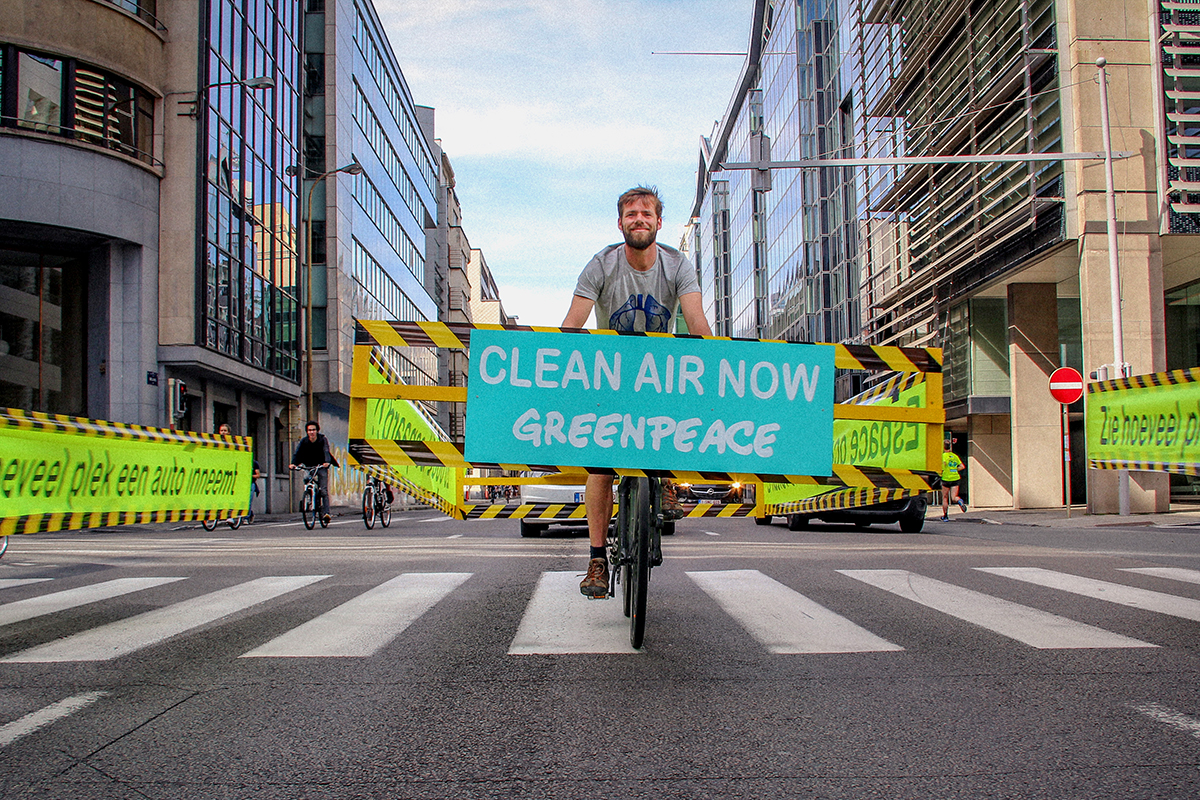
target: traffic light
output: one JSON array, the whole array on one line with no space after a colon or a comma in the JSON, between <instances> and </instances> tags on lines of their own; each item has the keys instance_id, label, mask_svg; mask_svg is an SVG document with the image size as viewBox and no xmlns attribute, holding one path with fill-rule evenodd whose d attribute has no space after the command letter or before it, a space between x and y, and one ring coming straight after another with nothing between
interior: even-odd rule
<instances>
[{"instance_id":1,"label":"traffic light","mask_svg":"<svg viewBox=\"0 0 1200 800\"><path fill-rule=\"evenodd\" d=\"M172 422L181 419L186 415L187 407L187 387L184 381L172 378L168 380L168 415Z\"/></svg>"}]
</instances>

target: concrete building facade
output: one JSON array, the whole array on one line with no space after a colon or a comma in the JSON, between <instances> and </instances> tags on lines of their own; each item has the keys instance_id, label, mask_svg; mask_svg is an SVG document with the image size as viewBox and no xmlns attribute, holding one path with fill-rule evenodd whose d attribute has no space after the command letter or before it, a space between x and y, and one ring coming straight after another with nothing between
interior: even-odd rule
<instances>
[{"instance_id":1,"label":"concrete building facade","mask_svg":"<svg viewBox=\"0 0 1200 800\"><path fill-rule=\"evenodd\" d=\"M355 318L438 320L436 263L427 262L426 233L436 228L438 178L435 156L386 33L369 0L235 0L110 2L106 0L13 0L0 16L0 405L147 425L213 432L221 422L254 439L256 459L268 477L259 509L286 510L295 487L287 466L313 397L314 413L339 451L345 444ZM411 383L436 383L439 364L430 349L386 353L396 372ZM168 385L186 383L187 409L178 419L169 414ZM344 470L333 489L344 497L357 490L357 479ZM305 326L312 305L311 349ZM356 174L334 171L354 163Z\"/></svg>"},{"instance_id":2,"label":"concrete building facade","mask_svg":"<svg viewBox=\"0 0 1200 800\"><path fill-rule=\"evenodd\" d=\"M953 0L761 0L755 4L748 59L726 116L702 143L697 196L687 242L701 270L707 308L723 334L945 348L947 428L968 465L968 495L975 506L1048 507L1064 503L1060 408L1048 394L1047 375L1061 364L1088 373L1115 360L1103 165L1100 160L821 167L812 169L720 170L721 162L1103 151L1097 59L1106 58L1113 149L1134 154L1117 162L1115 172L1123 347L1134 374L1198 365L1196 304L1200 274L1196 141L1200 89L1192 54L1200 39L1193 6L1170 1L1003 0L975 4ZM1075 499L1102 513L1116 510L1115 475L1084 469L1081 403L1070 410ZM1163 474L1133 473L1132 510L1164 510L1171 490ZM850 395L871 377L842 374L838 393Z\"/></svg>"}]
</instances>

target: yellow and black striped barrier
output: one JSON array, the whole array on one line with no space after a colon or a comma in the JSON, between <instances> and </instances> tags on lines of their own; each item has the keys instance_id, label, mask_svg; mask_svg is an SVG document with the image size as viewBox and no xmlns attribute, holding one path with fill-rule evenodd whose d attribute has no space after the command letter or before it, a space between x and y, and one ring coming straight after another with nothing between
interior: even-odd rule
<instances>
[{"instance_id":1,"label":"yellow and black striped barrier","mask_svg":"<svg viewBox=\"0 0 1200 800\"><path fill-rule=\"evenodd\" d=\"M244 437L227 437L13 409L0 409L0 494L5 499L0 518L0 535L71 530L129 524L230 518L248 512L253 470L251 439Z\"/></svg>"},{"instance_id":2,"label":"yellow and black striped barrier","mask_svg":"<svg viewBox=\"0 0 1200 800\"><path fill-rule=\"evenodd\" d=\"M765 513L772 515L800 514L849 509L901 500L922 494L926 490L898 489L855 489L837 490L798 501L765 505Z\"/></svg>"},{"instance_id":3,"label":"yellow and black striped barrier","mask_svg":"<svg viewBox=\"0 0 1200 800\"><path fill-rule=\"evenodd\" d=\"M841 448L857 460L834 464L831 475L823 476L568 467L551 464L523 464L467 461L462 443L443 437L373 436L370 403L466 403L469 394L465 386L406 385L393 375L380 375L381 352L389 348L434 348L469 349L474 330L500 330L604 336L672 336L668 334L629 334L603 330L455 323L362 320L357 322L351 394L349 449L352 460L366 468L377 468L394 477L407 469L454 476L454 492L405 491L457 518L556 518L562 514L583 516L583 507L571 503L549 509L539 504L514 506L464 502L462 487L479 483L584 482L589 473L659 477L689 483L742 481L770 486L815 488L817 496L798 501L803 508L821 508L820 504L883 502L932 490L937 485L942 449L942 350L833 343L835 368L899 373L848 402L834 404L834 421L844 432ZM761 515L771 507L760 490L757 505L700 506L690 509L687 516L728 516ZM911 452L899 459L905 468L887 465L889 455L879 455L877 438L883 430L883 444L899 449L901 434L892 435L892 430L905 430L904 446ZM543 472L554 477L544 479L466 478L467 470L513 473ZM679 338L732 340L728 337L684 336ZM777 340L733 339L788 344Z\"/></svg>"}]
</instances>

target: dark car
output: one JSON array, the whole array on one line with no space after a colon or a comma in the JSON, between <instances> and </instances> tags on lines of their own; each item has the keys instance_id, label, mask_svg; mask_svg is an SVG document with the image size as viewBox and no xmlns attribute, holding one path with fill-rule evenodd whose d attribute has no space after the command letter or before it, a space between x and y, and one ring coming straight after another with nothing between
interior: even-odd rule
<instances>
[{"instance_id":1,"label":"dark car","mask_svg":"<svg viewBox=\"0 0 1200 800\"><path fill-rule=\"evenodd\" d=\"M802 514L792 514L786 515L789 530L802 530L807 528L810 520L815 519L823 522L838 523L850 523L861 529L865 529L874 524L890 524L899 523L900 530L907 533L916 533L922 531L927 505L926 497L922 495L895 501L854 508L825 510ZM770 517L761 521L755 520L760 524L769 524Z\"/></svg>"},{"instance_id":2,"label":"dark car","mask_svg":"<svg viewBox=\"0 0 1200 800\"><path fill-rule=\"evenodd\" d=\"M682 483L678 484L680 502L742 503L743 494L742 485L737 482L726 484L696 484Z\"/></svg>"}]
</instances>

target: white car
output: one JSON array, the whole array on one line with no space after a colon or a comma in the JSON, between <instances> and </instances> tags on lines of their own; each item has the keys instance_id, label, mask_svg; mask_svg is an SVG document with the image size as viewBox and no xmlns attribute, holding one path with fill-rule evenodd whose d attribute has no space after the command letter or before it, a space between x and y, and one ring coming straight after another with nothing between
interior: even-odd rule
<instances>
[{"instance_id":1,"label":"white car","mask_svg":"<svg viewBox=\"0 0 1200 800\"><path fill-rule=\"evenodd\" d=\"M524 484L522 488L522 503L550 503L559 504L584 503L585 486L581 484L560 485L548 484ZM520 519L520 530L522 537L537 537L552 525L567 527L586 528L587 524L586 516L575 519L538 519ZM662 526L662 534L672 536L675 532L675 520L665 520ZM614 482L614 504L616 501L617 486Z\"/></svg>"},{"instance_id":2,"label":"white car","mask_svg":"<svg viewBox=\"0 0 1200 800\"><path fill-rule=\"evenodd\" d=\"M533 503L542 504L583 504L585 488L583 484L558 485L554 484L524 484L521 488L521 501L525 504ZM577 519L523 519L519 520L521 537L537 537L552 525L568 527L581 527L586 529L587 521L584 516Z\"/></svg>"}]
</instances>

